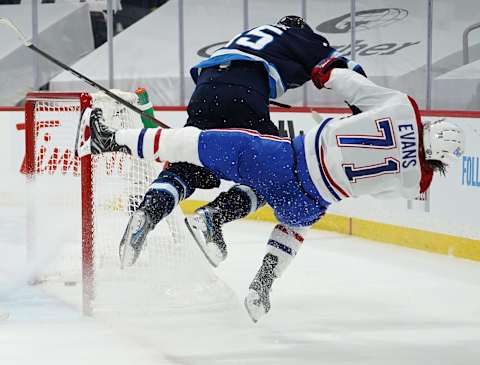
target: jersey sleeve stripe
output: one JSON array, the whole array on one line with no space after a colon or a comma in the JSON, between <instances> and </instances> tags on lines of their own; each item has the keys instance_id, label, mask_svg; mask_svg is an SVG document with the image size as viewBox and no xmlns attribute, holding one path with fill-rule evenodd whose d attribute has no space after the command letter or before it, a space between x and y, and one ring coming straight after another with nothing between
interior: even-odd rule
<instances>
[{"instance_id":1,"label":"jersey sleeve stripe","mask_svg":"<svg viewBox=\"0 0 480 365\"><path fill-rule=\"evenodd\" d=\"M144 158L143 148L144 142L144 137L147 130L148 129L143 128L140 133L138 138L137 147L137 153L140 158Z\"/></svg>"},{"instance_id":2,"label":"jersey sleeve stripe","mask_svg":"<svg viewBox=\"0 0 480 365\"><path fill-rule=\"evenodd\" d=\"M341 193L345 196L348 197L344 191L334 182L326 167L323 157L323 149L320 145L321 134L326 125L334 118L326 118L322 123L318 129L315 138L315 149L316 159L319 167L320 175L325 186L335 200L339 201L342 199L337 193L334 188L334 187Z\"/></svg>"},{"instance_id":3,"label":"jersey sleeve stripe","mask_svg":"<svg viewBox=\"0 0 480 365\"><path fill-rule=\"evenodd\" d=\"M158 151L159 147L159 143L162 130L162 129L159 128L155 134L154 139L154 155L156 155ZM158 156L155 160L158 162L161 162Z\"/></svg>"},{"instance_id":4,"label":"jersey sleeve stripe","mask_svg":"<svg viewBox=\"0 0 480 365\"><path fill-rule=\"evenodd\" d=\"M236 49L219 49L208 59L203 61L196 65L191 70L191 74L194 80L197 80L202 68L205 68L223 64L227 64L231 61L238 60L262 62L265 67L269 77L270 94L270 98L276 98L284 94L286 90L284 83L276 67L262 58Z\"/></svg>"},{"instance_id":5,"label":"jersey sleeve stripe","mask_svg":"<svg viewBox=\"0 0 480 365\"><path fill-rule=\"evenodd\" d=\"M330 184L345 197L349 197L349 195L334 181L329 172L326 166L324 159L324 152L323 147L320 147L321 151L320 152L321 164L322 170Z\"/></svg>"}]
</instances>

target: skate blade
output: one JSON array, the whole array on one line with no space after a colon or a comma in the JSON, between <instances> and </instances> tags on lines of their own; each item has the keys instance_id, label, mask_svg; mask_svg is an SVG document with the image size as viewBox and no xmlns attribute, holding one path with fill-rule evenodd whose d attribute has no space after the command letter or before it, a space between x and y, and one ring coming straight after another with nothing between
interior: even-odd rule
<instances>
[{"instance_id":1,"label":"skate blade","mask_svg":"<svg viewBox=\"0 0 480 365\"><path fill-rule=\"evenodd\" d=\"M188 219L188 217L187 216L184 220L186 226L203 254L209 263L214 267L218 267L218 262L216 262L212 259L207 251L206 245L206 241L205 240L200 238L197 234L197 230L191 225Z\"/></svg>"},{"instance_id":2,"label":"skate blade","mask_svg":"<svg viewBox=\"0 0 480 365\"><path fill-rule=\"evenodd\" d=\"M248 314L253 322L257 323L259 319L265 315L267 313L263 305L258 306L258 305L253 304L253 301L259 299L258 294L254 293L258 297L255 298L252 297L252 291L250 291L250 293L245 297L244 301L244 305L246 309Z\"/></svg>"},{"instance_id":3,"label":"skate blade","mask_svg":"<svg viewBox=\"0 0 480 365\"><path fill-rule=\"evenodd\" d=\"M138 227L138 223L140 218L134 213L131 217L128 224L125 232L120 243L119 248L120 265L121 269L132 266L134 265L138 257L137 252L130 244L133 236L139 231L134 228Z\"/></svg>"},{"instance_id":4,"label":"skate blade","mask_svg":"<svg viewBox=\"0 0 480 365\"><path fill-rule=\"evenodd\" d=\"M126 268L127 267L133 266L134 262L134 258L133 260L134 254L133 249L126 244L121 244L119 248L120 262L120 267L122 270Z\"/></svg>"},{"instance_id":5,"label":"skate blade","mask_svg":"<svg viewBox=\"0 0 480 365\"><path fill-rule=\"evenodd\" d=\"M263 307L259 307L252 304L249 304L248 298L247 296L244 300L244 305L247 312L251 320L255 323L257 323L259 319L265 315L266 313Z\"/></svg>"},{"instance_id":6,"label":"skate blade","mask_svg":"<svg viewBox=\"0 0 480 365\"><path fill-rule=\"evenodd\" d=\"M251 311L247 302L247 298L245 298L244 301L244 305L247 312L251 320L255 323L257 323L258 319L255 317Z\"/></svg>"}]
</instances>

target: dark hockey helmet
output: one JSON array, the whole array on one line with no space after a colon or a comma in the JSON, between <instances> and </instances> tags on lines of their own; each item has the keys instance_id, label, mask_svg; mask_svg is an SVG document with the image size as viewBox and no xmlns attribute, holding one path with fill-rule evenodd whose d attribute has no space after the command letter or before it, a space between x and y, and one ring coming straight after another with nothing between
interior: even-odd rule
<instances>
[{"instance_id":1,"label":"dark hockey helmet","mask_svg":"<svg viewBox=\"0 0 480 365\"><path fill-rule=\"evenodd\" d=\"M303 29L304 28L310 28L303 18L299 16L293 15L289 15L281 18L277 23L277 24L281 24L288 27L295 28Z\"/></svg>"}]
</instances>

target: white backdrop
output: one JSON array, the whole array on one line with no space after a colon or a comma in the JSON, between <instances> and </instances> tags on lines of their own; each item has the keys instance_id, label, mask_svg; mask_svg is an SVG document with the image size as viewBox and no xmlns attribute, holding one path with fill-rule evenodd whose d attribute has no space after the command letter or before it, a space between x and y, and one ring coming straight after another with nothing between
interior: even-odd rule
<instances>
[{"instance_id":1,"label":"white backdrop","mask_svg":"<svg viewBox=\"0 0 480 365\"><path fill-rule=\"evenodd\" d=\"M370 78L381 85L401 90L414 97L423 108L426 91L427 23L427 6L425 1L362 0L357 2L357 61L363 65ZM179 98L180 77L178 15L178 2L170 1L114 38L115 88L131 90L138 86L146 87L155 105L184 105ZM243 30L243 0L184 0L185 48L185 62L183 74L186 86L186 99L191 93L194 87L189 75L190 67L202 60L237 34ZM443 0L436 0L434 9L433 66L433 79L462 65L462 31L477 20L478 0L463 0L459 3ZM316 0L307 2L308 23L322 34L344 55L351 55L349 24L350 0ZM250 27L267 23L274 23L287 14L301 14L301 1L285 0L258 0L249 2ZM104 85L108 85L108 45L104 45L76 63L73 67ZM51 81L51 90L91 90L83 82L64 72ZM474 95L480 97L476 90L462 87L462 80L457 80L455 84L456 108L462 110ZM308 105L342 105L342 100L318 93L308 82L309 97ZM443 109L451 105L452 87L436 88L433 95L436 106ZM472 60L480 58L480 30L470 36L470 56ZM303 99L303 89L290 90L280 100L301 106Z\"/></svg>"}]
</instances>

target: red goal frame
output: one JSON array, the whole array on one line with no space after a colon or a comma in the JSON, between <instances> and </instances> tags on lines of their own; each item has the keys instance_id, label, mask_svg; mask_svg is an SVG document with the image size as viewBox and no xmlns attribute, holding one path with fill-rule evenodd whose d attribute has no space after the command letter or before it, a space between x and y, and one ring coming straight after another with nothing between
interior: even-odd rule
<instances>
[{"instance_id":1,"label":"red goal frame","mask_svg":"<svg viewBox=\"0 0 480 365\"><path fill-rule=\"evenodd\" d=\"M81 203L82 211L81 215L82 249L82 303L83 313L90 316L93 312L93 302L95 295L94 281L93 230L93 206L92 199L93 193L91 173L91 156L87 155L80 159L81 197ZM26 96L26 100L24 108L25 112L25 172L27 177L27 181L33 182L36 173L35 162L37 157L35 153L36 136L35 127L35 114L36 106L39 101L56 100L78 102L80 113L86 108L92 106L92 98L90 94L83 92L29 92Z\"/></svg>"}]
</instances>

